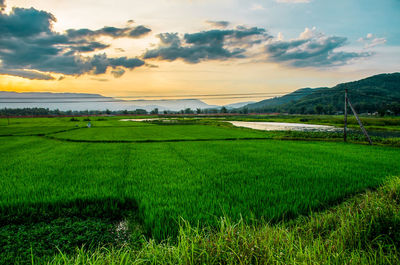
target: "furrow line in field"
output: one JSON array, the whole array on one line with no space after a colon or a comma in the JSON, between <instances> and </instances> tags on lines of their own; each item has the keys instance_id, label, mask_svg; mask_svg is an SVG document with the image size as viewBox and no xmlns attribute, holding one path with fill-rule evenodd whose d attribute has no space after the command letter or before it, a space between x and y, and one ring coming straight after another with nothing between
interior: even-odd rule
<instances>
[{"instance_id":1,"label":"furrow line in field","mask_svg":"<svg viewBox=\"0 0 400 265\"><path fill-rule=\"evenodd\" d=\"M47 136L47 135L60 133L67 132L75 130L82 129L82 127L74 127L74 128L59 130L60 131L48 132L37 133L25 134L6 134L0 135L0 137L16 137L33 136Z\"/></svg>"},{"instance_id":2,"label":"furrow line in field","mask_svg":"<svg viewBox=\"0 0 400 265\"><path fill-rule=\"evenodd\" d=\"M151 143L174 142L197 142L202 141L200 142L207 141L231 141L254 140L270 140L273 138L261 137L257 137L251 138L253 137L237 138L231 138L197 139L160 139L162 140L157 139L135 140L89 140L75 139L59 138L47 135L38 135L40 136L47 139L63 141L67 142L90 143Z\"/></svg>"}]
</instances>

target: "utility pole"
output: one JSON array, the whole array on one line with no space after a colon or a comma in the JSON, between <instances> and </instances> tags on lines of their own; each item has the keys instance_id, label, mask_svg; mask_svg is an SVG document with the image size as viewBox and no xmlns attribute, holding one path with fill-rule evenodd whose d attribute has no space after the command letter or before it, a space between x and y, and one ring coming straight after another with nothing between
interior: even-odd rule
<instances>
[{"instance_id":1,"label":"utility pole","mask_svg":"<svg viewBox=\"0 0 400 265\"><path fill-rule=\"evenodd\" d=\"M372 144L372 142L367 132L358 116L349 99L348 101L349 105L356 118L361 129L368 141L371 146Z\"/></svg>"},{"instance_id":2,"label":"utility pole","mask_svg":"<svg viewBox=\"0 0 400 265\"><path fill-rule=\"evenodd\" d=\"M348 106L347 108L348 98L348 90L346 87L345 92L345 100L344 117L344 142L347 142L347 112Z\"/></svg>"},{"instance_id":3,"label":"utility pole","mask_svg":"<svg viewBox=\"0 0 400 265\"><path fill-rule=\"evenodd\" d=\"M368 141L370 145L372 145L372 141L362 123L357 113L353 107L348 96L348 90L346 87L345 92L345 102L344 121L344 142L348 141L347 140L347 119L348 113L347 111L348 107L347 108L348 104L355 117L363 133Z\"/></svg>"}]
</instances>

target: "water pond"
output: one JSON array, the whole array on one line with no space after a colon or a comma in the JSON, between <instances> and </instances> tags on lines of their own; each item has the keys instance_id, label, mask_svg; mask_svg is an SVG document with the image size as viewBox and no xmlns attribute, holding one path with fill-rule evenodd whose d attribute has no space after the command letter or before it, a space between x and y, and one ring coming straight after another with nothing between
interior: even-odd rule
<instances>
[{"instance_id":1,"label":"water pond","mask_svg":"<svg viewBox=\"0 0 400 265\"><path fill-rule=\"evenodd\" d=\"M285 131L289 130L300 131L315 131L334 132L338 132L344 130L333 126L321 125L307 124L295 123L291 123L269 122L256 122L234 121L230 121L228 122L238 127L243 127L260 130L271 131Z\"/></svg>"}]
</instances>

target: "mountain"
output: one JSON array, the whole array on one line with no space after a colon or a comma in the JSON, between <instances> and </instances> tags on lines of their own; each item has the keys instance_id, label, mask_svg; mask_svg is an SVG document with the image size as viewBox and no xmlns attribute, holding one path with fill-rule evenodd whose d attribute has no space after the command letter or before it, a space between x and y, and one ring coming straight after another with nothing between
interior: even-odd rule
<instances>
[{"instance_id":1,"label":"mountain","mask_svg":"<svg viewBox=\"0 0 400 265\"><path fill-rule=\"evenodd\" d=\"M255 101L249 101L245 102L242 102L234 103L226 105L223 106L228 109L233 109L242 107L250 104L255 103Z\"/></svg>"},{"instance_id":2,"label":"mountain","mask_svg":"<svg viewBox=\"0 0 400 265\"><path fill-rule=\"evenodd\" d=\"M147 112L157 108L161 111L167 110L174 111L178 111L184 109L189 108L194 110L198 108L202 109L219 108L219 106L209 105L198 99L182 99L160 100L123 100L110 97L106 97L98 94L68 93L54 93L40 92L24 93L0 91L0 109L5 108L48 108L52 110L58 109L62 111L73 110L79 111L90 110L104 110L108 109L113 111L122 110L128 110L145 109Z\"/></svg>"},{"instance_id":3,"label":"mountain","mask_svg":"<svg viewBox=\"0 0 400 265\"><path fill-rule=\"evenodd\" d=\"M395 114L400 114L400 73L394 73L390 74L382 74L373 76L357 81L339 84L331 88L326 87L310 89L310 88L299 90L287 95L281 97L265 100L245 106L250 110L256 112L284 112L304 114L308 114L321 113L325 114L342 113L344 106L344 92L347 87L348 95L351 102L354 107L359 113L374 112L381 112L379 113L391 112Z\"/></svg>"},{"instance_id":4,"label":"mountain","mask_svg":"<svg viewBox=\"0 0 400 265\"><path fill-rule=\"evenodd\" d=\"M286 95L269 99L263 100L262 101L247 105L248 109L271 108L278 107L278 106L289 103L292 101L295 101L300 99L312 93L314 89L310 88L303 88L296 90L296 91Z\"/></svg>"}]
</instances>

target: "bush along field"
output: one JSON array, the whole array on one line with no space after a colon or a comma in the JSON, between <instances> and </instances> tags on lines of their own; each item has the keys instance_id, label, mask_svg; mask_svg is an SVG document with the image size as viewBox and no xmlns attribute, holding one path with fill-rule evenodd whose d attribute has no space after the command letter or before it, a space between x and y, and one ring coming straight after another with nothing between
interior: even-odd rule
<instances>
[{"instance_id":1,"label":"bush along field","mask_svg":"<svg viewBox=\"0 0 400 265\"><path fill-rule=\"evenodd\" d=\"M399 154L398 148L323 141L275 141L286 137L276 132L263 132L223 125L215 121L178 123L169 125L153 123L121 122L116 119L92 121L93 128L85 128L86 121L72 121L68 118L56 119L54 127L65 127L69 131L45 130L36 135L20 133L0 137L0 234L0 264L25 263L90 263L99 257L98 264L112 264L111 259L116 259L120 263L145 261L151 263L226 263L275 263L277 259L265 259L265 251L280 257L282 263L292 263L281 250L278 254L277 246L265 245L260 231L277 234L279 244L284 231L294 240L304 234L296 235L295 227L303 227L308 214L337 204L360 192L378 187L387 177L400 175ZM397 256L395 245L373 238L385 253L379 253L374 249L358 249L356 260L367 260L372 253L388 259ZM50 119L24 120L9 128L24 127L31 131L51 126ZM234 231L229 240L237 243L246 235L255 242L243 241L242 251L248 251L246 255L260 260L242 258L235 248L224 241L230 230ZM289 241L287 246L299 250L308 245L302 241ZM335 235L323 230L327 240ZM264 254L257 254L255 246L261 247ZM190 260L185 251L193 252ZM325 229L336 230L333 224ZM306 237L304 242L317 241ZM2 125L2 130L6 131L8 126Z\"/></svg>"}]
</instances>

